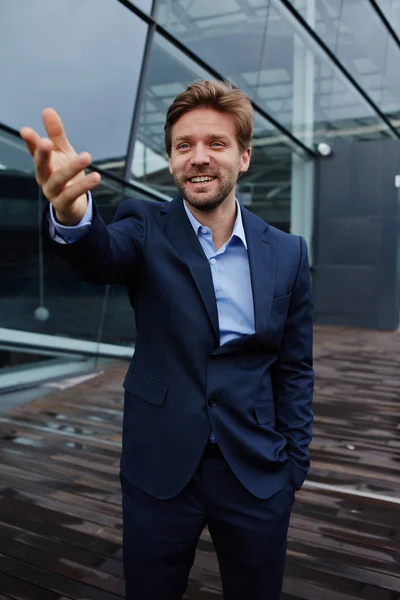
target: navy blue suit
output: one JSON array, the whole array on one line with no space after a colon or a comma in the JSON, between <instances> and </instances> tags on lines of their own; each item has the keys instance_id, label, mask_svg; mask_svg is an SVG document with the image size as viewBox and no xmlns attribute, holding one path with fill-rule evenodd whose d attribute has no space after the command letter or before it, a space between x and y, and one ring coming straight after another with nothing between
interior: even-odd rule
<instances>
[{"instance_id":1,"label":"navy blue suit","mask_svg":"<svg viewBox=\"0 0 400 600\"><path fill-rule=\"evenodd\" d=\"M255 333L220 346L217 309L209 264L184 210L181 197L170 203L161 204L129 199L121 204L111 225L106 227L96 210L90 232L77 242L67 246L51 242L57 253L68 261L85 280L100 283L114 283L126 285L135 313L137 332L136 348L124 382L125 398L121 476L125 489L152 500L157 506L169 499L182 498L193 484L199 490L198 471L211 428L223 455L226 468L236 476L234 485L257 502L272 502L273 498L300 488L309 469L309 444L311 440L313 375L312 360L312 304L306 243L302 238L284 233L270 226L245 208L241 209L247 242L255 313ZM124 499L125 521L129 521L129 501ZM148 588L142 597L153 598ZM146 504L138 500L135 511ZM214 473L215 486L221 476ZM277 598L278 590L267 597ZM127 597L141 599L141 595L131 595Z\"/></svg>"}]
</instances>

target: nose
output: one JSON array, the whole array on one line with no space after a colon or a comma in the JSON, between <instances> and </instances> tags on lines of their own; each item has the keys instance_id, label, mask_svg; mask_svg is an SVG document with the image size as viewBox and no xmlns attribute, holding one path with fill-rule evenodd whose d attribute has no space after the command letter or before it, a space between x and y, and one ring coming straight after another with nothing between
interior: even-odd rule
<instances>
[{"instance_id":1,"label":"nose","mask_svg":"<svg viewBox=\"0 0 400 600\"><path fill-rule=\"evenodd\" d=\"M203 143L199 143L194 146L193 152L191 158L191 164L194 165L200 165L209 164L210 162L210 157Z\"/></svg>"}]
</instances>

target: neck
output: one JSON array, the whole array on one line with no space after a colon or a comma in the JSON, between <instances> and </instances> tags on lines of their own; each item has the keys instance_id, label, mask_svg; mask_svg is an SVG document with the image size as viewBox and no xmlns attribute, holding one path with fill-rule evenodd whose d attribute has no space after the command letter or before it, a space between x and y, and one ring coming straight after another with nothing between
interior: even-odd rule
<instances>
[{"instance_id":1,"label":"neck","mask_svg":"<svg viewBox=\"0 0 400 600\"><path fill-rule=\"evenodd\" d=\"M209 212L199 210L192 206L185 200L186 205L190 211L194 216L202 225L210 228L212 232L212 236L215 249L217 250L230 239L232 234L237 212L235 196L233 191L215 210Z\"/></svg>"}]
</instances>

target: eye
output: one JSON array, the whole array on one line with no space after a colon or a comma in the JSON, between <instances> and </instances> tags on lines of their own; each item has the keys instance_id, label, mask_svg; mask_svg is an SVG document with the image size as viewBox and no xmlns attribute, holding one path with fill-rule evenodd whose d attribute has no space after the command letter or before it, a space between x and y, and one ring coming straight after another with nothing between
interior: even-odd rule
<instances>
[{"instance_id":1,"label":"eye","mask_svg":"<svg viewBox=\"0 0 400 600\"><path fill-rule=\"evenodd\" d=\"M220 142L216 142L218 141L214 142L213 141L212 146L221 147L224 145Z\"/></svg>"},{"instance_id":2,"label":"eye","mask_svg":"<svg viewBox=\"0 0 400 600\"><path fill-rule=\"evenodd\" d=\"M189 148L189 144L185 143L183 143L178 146L179 151L180 150L185 150Z\"/></svg>"}]
</instances>

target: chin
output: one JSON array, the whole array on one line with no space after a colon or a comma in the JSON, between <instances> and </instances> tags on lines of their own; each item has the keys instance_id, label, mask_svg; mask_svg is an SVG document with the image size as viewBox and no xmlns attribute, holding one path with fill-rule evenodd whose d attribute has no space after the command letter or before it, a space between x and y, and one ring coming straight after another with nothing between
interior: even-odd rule
<instances>
[{"instance_id":1,"label":"chin","mask_svg":"<svg viewBox=\"0 0 400 600\"><path fill-rule=\"evenodd\" d=\"M184 194L185 200L194 208L201 211L206 212L210 212L214 210L224 202L225 197L220 197L202 198L198 196L194 196L191 194Z\"/></svg>"}]
</instances>

